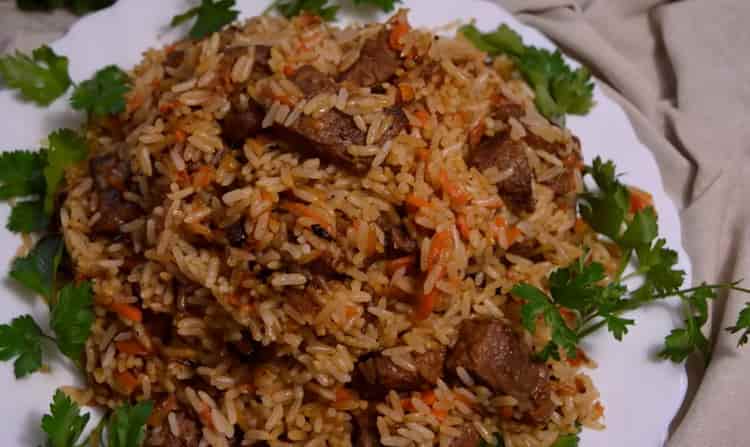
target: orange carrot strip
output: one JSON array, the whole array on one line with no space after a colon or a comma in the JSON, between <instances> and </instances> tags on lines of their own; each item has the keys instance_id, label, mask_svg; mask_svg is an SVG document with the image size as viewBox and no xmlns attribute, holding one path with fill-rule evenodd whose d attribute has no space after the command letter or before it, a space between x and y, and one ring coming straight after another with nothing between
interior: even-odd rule
<instances>
[{"instance_id":1,"label":"orange carrot strip","mask_svg":"<svg viewBox=\"0 0 750 447\"><path fill-rule=\"evenodd\" d=\"M142 322L142 311L137 307L133 305L121 303L112 303L110 306L111 310L112 310L119 315L124 318L136 322Z\"/></svg>"},{"instance_id":2,"label":"orange carrot strip","mask_svg":"<svg viewBox=\"0 0 750 447\"><path fill-rule=\"evenodd\" d=\"M291 77L296 71L294 67L288 64L284 66L283 71L284 75L288 77Z\"/></svg>"},{"instance_id":3,"label":"orange carrot strip","mask_svg":"<svg viewBox=\"0 0 750 447\"><path fill-rule=\"evenodd\" d=\"M459 232L464 240L468 240L470 236L470 229L466 221L466 217L462 214L458 214L456 218L456 224L458 228Z\"/></svg>"},{"instance_id":4,"label":"orange carrot strip","mask_svg":"<svg viewBox=\"0 0 750 447\"><path fill-rule=\"evenodd\" d=\"M433 390L428 390L421 393L421 399L426 405L431 406L436 402L436 398L435 394Z\"/></svg>"},{"instance_id":5,"label":"orange carrot strip","mask_svg":"<svg viewBox=\"0 0 750 447\"><path fill-rule=\"evenodd\" d=\"M131 355L147 355L150 351L144 346L136 340L131 339L127 340L116 341L115 345L118 351Z\"/></svg>"},{"instance_id":6,"label":"orange carrot strip","mask_svg":"<svg viewBox=\"0 0 750 447\"><path fill-rule=\"evenodd\" d=\"M335 390L335 402L339 403L353 400L354 396L351 391L344 387L340 387Z\"/></svg>"},{"instance_id":7,"label":"orange carrot strip","mask_svg":"<svg viewBox=\"0 0 750 447\"><path fill-rule=\"evenodd\" d=\"M451 234L448 230L445 230L434 234L428 255L427 266L428 270L432 269L437 263L443 253L449 247Z\"/></svg>"},{"instance_id":8,"label":"orange carrot strip","mask_svg":"<svg viewBox=\"0 0 750 447\"><path fill-rule=\"evenodd\" d=\"M404 102L409 102L413 100L415 96L413 88L409 84L405 83L399 83L398 86L401 98Z\"/></svg>"},{"instance_id":9,"label":"orange carrot strip","mask_svg":"<svg viewBox=\"0 0 750 447\"><path fill-rule=\"evenodd\" d=\"M522 234L519 228L515 226L512 226L506 229L506 238L508 245L509 246L513 245L514 242L520 238Z\"/></svg>"},{"instance_id":10,"label":"orange carrot strip","mask_svg":"<svg viewBox=\"0 0 750 447\"><path fill-rule=\"evenodd\" d=\"M414 264L416 260L415 255L409 255L403 257L394 259L387 261L385 267L386 271L389 275L393 275L396 271L404 267L408 267Z\"/></svg>"},{"instance_id":11,"label":"orange carrot strip","mask_svg":"<svg viewBox=\"0 0 750 447\"><path fill-rule=\"evenodd\" d=\"M441 169L439 176L440 183L442 188L445 192L451 199L455 203L460 206L464 205L468 202L470 198L468 194L462 190L462 188L449 180L447 173L444 169Z\"/></svg>"},{"instance_id":12,"label":"orange carrot strip","mask_svg":"<svg viewBox=\"0 0 750 447\"><path fill-rule=\"evenodd\" d=\"M132 393L139 384L139 382L136 376L130 372L126 370L127 371L115 373L114 377L117 383L123 392L128 395Z\"/></svg>"},{"instance_id":13,"label":"orange carrot strip","mask_svg":"<svg viewBox=\"0 0 750 447\"><path fill-rule=\"evenodd\" d=\"M324 228L329 234L334 235L336 230L326 221L322 215L310 207L298 202L284 202L280 207L299 217L307 217L313 220Z\"/></svg>"},{"instance_id":14,"label":"orange carrot strip","mask_svg":"<svg viewBox=\"0 0 750 447\"><path fill-rule=\"evenodd\" d=\"M500 409L500 414L501 418L507 419L511 419L513 416L513 407L509 406L501 406Z\"/></svg>"},{"instance_id":15,"label":"orange carrot strip","mask_svg":"<svg viewBox=\"0 0 750 447\"><path fill-rule=\"evenodd\" d=\"M430 156L430 152L428 148L419 148L417 149L416 150L416 156L420 161L424 162L428 161Z\"/></svg>"},{"instance_id":16,"label":"orange carrot strip","mask_svg":"<svg viewBox=\"0 0 750 447\"><path fill-rule=\"evenodd\" d=\"M430 116L428 112L420 109L415 112L415 115L420 122L420 127L426 127L428 122L429 122Z\"/></svg>"},{"instance_id":17,"label":"orange carrot strip","mask_svg":"<svg viewBox=\"0 0 750 447\"><path fill-rule=\"evenodd\" d=\"M651 194L636 187L632 186L628 187L630 194L630 212L634 213L639 211L645 208L653 205L653 198Z\"/></svg>"},{"instance_id":18,"label":"orange carrot strip","mask_svg":"<svg viewBox=\"0 0 750 447\"><path fill-rule=\"evenodd\" d=\"M426 294L421 294L418 298L417 306L416 307L414 317L417 320L423 320L427 319L432 312L438 297L438 292L435 287L431 292Z\"/></svg>"},{"instance_id":19,"label":"orange carrot strip","mask_svg":"<svg viewBox=\"0 0 750 447\"><path fill-rule=\"evenodd\" d=\"M483 120L475 126L470 130L469 137L469 141L472 146L478 145L486 129L486 126Z\"/></svg>"},{"instance_id":20,"label":"orange carrot strip","mask_svg":"<svg viewBox=\"0 0 750 447\"><path fill-rule=\"evenodd\" d=\"M401 405L404 410L410 411L414 411L415 409L411 398L410 397L408 398L402 398L401 401Z\"/></svg>"},{"instance_id":21,"label":"orange carrot strip","mask_svg":"<svg viewBox=\"0 0 750 447\"><path fill-rule=\"evenodd\" d=\"M389 36L389 44L394 50L399 50L403 48L403 44L401 42L402 37L408 33L409 29L408 23L401 21L394 23Z\"/></svg>"},{"instance_id":22,"label":"orange carrot strip","mask_svg":"<svg viewBox=\"0 0 750 447\"><path fill-rule=\"evenodd\" d=\"M433 410L432 408L432 413L440 423L441 422L447 417L447 411L442 409L434 408Z\"/></svg>"},{"instance_id":23,"label":"orange carrot strip","mask_svg":"<svg viewBox=\"0 0 750 447\"><path fill-rule=\"evenodd\" d=\"M420 208L424 207L428 207L430 204L428 201L413 194L411 194L406 197L405 201L411 213L417 212Z\"/></svg>"},{"instance_id":24,"label":"orange carrot strip","mask_svg":"<svg viewBox=\"0 0 750 447\"><path fill-rule=\"evenodd\" d=\"M575 233L580 234L581 234L585 232L587 228L587 224L581 217L577 218L574 225L574 229Z\"/></svg>"},{"instance_id":25,"label":"orange carrot strip","mask_svg":"<svg viewBox=\"0 0 750 447\"><path fill-rule=\"evenodd\" d=\"M193 178L193 183L194 187L199 188L204 188L208 186L212 182L214 178L214 169L211 167L206 165L202 165L194 175Z\"/></svg>"}]
</instances>

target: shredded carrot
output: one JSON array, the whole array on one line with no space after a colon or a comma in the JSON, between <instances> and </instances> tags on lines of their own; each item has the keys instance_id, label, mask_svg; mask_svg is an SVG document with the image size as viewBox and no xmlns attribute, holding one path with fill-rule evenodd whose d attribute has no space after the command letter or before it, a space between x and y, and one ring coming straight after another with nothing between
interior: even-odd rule
<instances>
[{"instance_id":1,"label":"shredded carrot","mask_svg":"<svg viewBox=\"0 0 750 447\"><path fill-rule=\"evenodd\" d=\"M115 345L118 351L131 355L145 355L149 353L149 350L139 342L136 340L131 339L129 340L124 340L116 341Z\"/></svg>"},{"instance_id":2,"label":"shredded carrot","mask_svg":"<svg viewBox=\"0 0 750 447\"><path fill-rule=\"evenodd\" d=\"M594 406L594 413L595 417L600 417L602 416L604 412L604 408L603 407L599 401L597 401Z\"/></svg>"},{"instance_id":3,"label":"shredded carrot","mask_svg":"<svg viewBox=\"0 0 750 447\"><path fill-rule=\"evenodd\" d=\"M294 67L288 64L284 66L283 71L284 75L288 77L291 77L296 71Z\"/></svg>"},{"instance_id":4,"label":"shredded carrot","mask_svg":"<svg viewBox=\"0 0 750 447\"><path fill-rule=\"evenodd\" d=\"M401 401L401 405L404 410L410 411L414 411L415 409L411 397L407 397L409 398L402 398Z\"/></svg>"},{"instance_id":5,"label":"shredded carrot","mask_svg":"<svg viewBox=\"0 0 750 447\"><path fill-rule=\"evenodd\" d=\"M373 228L368 226L367 253L368 256L373 256L377 251L377 245L378 241L376 232Z\"/></svg>"},{"instance_id":6,"label":"shredded carrot","mask_svg":"<svg viewBox=\"0 0 750 447\"><path fill-rule=\"evenodd\" d=\"M428 201L413 194L408 195L405 200L405 201L410 212L417 212L420 208L427 207L431 204Z\"/></svg>"},{"instance_id":7,"label":"shredded carrot","mask_svg":"<svg viewBox=\"0 0 750 447\"><path fill-rule=\"evenodd\" d=\"M423 162L424 162L428 161L430 156L430 152L428 148L420 148L416 149L416 155L419 160Z\"/></svg>"},{"instance_id":8,"label":"shredded carrot","mask_svg":"<svg viewBox=\"0 0 750 447\"><path fill-rule=\"evenodd\" d=\"M159 110L160 112L165 114L170 112L178 107L179 107L180 103L179 101L173 101L171 102L165 103L159 106Z\"/></svg>"},{"instance_id":9,"label":"shredded carrot","mask_svg":"<svg viewBox=\"0 0 750 447\"><path fill-rule=\"evenodd\" d=\"M202 165L194 175L193 178L193 184L195 188L200 189L207 187L213 180L215 175L214 170L212 167L206 165Z\"/></svg>"},{"instance_id":10,"label":"shredded carrot","mask_svg":"<svg viewBox=\"0 0 750 447\"><path fill-rule=\"evenodd\" d=\"M442 409L434 408L433 407L432 412L432 413L440 423L441 422L447 417L447 411Z\"/></svg>"},{"instance_id":11,"label":"shredded carrot","mask_svg":"<svg viewBox=\"0 0 750 447\"><path fill-rule=\"evenodd\" d=\"M486 125L485 125L484 121L480 121L477 125L472 128L469 134L469 141L472 146L478 145L486 129Z\"/></svg>"},{"instance_id":12,"label":"shredded carrot","mask_svg":"<svg viewBox=\"0 0 750 447\"><path fill-rule=\"evenodd\" d=\"M431 406L436 402L436 398L435 394L433 390L429 390L422 392L420 397L423 402L429 406Z\"/></svg>"},{"instance_id":13,"label":"shredded carrot","mask_svg":"<svg viewBox=\"0 0 750 447\"><path fill-rule=\"evenodd\" d=\"M122 303L112 303L110 306L111 310L119 315L124 318L136 322L142 322L142 314L141 310L137 307L133 305Z\"/></svg>"},{"instance_id":14,"label":"shredded carrot","mask_svg":"<svg viewBox=\"0 0 750 447\"><path fill-rule=\"evenodd\" d=\"M501 406L499 410L501 418L507 419L511 419L513 416L513 407L509 406Z\"/></svg>"},{"instance_id":15,"label":"shredded carrot","mask_svg":"<svg viewBox=\"0 0 750 447\"><path fill-rule=\"evenodd\" d=\"M338 403L346 402L350 401L354 399L354 394L348 389L344 387L338 387L335 391L335 402Z\"/></svg>"},{"instance_id":16,"label":"shredded carrot","mask_svg":"<svg viewBox=\"0 0 750 447\"><path fill-rule=\"evenodd\" d=\"M136 376L127 370L123 372L119 372L115 373L114 377L117 383L123 392L128 395L132 393L139 384L138 380Z\"/></svg>"},{"instance_id":17,"label":"shredded carrot","mask_svg":"<svg viewBox=\"0 0 750 447\"><path fill-rule=\"evenodd\" d=\"M199 417L203 423L203 424L212 429L214 428L213 421L211 415L211 408L207 404L203 403L199 412Z\"/></svg>"},{"instance_id":18,"label":"shredded carrot","mask_svg":"<svg viewBox=\"0 0 750 447\"><path fill-rule=\"evenodd\" d=\"M442 255L448 248L451 242L451 235L448 230L444 230L435 234L430 245L427 262L427 269L430 270L436 265Z\"/></svg>"},{"instance_id":19,"label":"shredded carrot","mask_svg":"<svg viewBox=\"0 0 750 447\"><path fill-rule=\"evenodd\" d=\"M409 255L402 257L398 258L387 261L385 265L386 271L389 275L393 275L397 271L402 268L411 266L415 263L416 259L414 255Z\"/></svg>"},{"instance_id":20,"label":"shredded carrot","mask_svg":"<svg viewBox=\"0 0 750 447\"><path fill-rule=\"evenodd\" d=\"M323 217L320 213L310 207L298 202L285 202L281 204L281 208L299 217L308 217L320 225L331 235L335 235L335 230Z\"/></svg>"},{"instance_id":21,"label":"shredded carrot","mask_svg":"<svg viewBox=\"0 0 750 447\"><path fill-rule=\"evenodd\" d=\"M506 238L508 245L509 246L510 246L521 237L522 234L520 230L517 226L512 226L506 229Z\"/></svg>"},{"instance_id":22,"label":"shredded carrot","mask_svg":"<svg viewBox=\"0 0 750 447\"><path fill-rule=\"evenodd\" d=\"M179 129L175 131L175 140L180 143L184 142L185 141L187 137L185 132Z\"/></svg>"},{"instance_id":23,"label":"shredded carrot","mask_svg":"<svg viewBox=\"0 0 750 447\"><path fill-rule=\"evenodd\" d=\"M440 183L443 190L450 198L456 205L461 206L465 205L470 199L470 196L459 186L453 183L448 177L446 169L441 169L439 176Z\"/></svg>"},{"instance_id":24,"label":"shredded carrot","mask_svg":"<svg viewBox=\"0 0 750 447\"><path fill-rule=\"evenodd\" d=\"M389 38L389 45L395 50L399 50L403 48L403 44L401 42L402 37L407 34L409 30L409 24L403 21L397 21L393 26L390 33Z\"/></svg>"},{"instance_id":25,"label":"shredded carrot","mask_svg":"<svg viewBox=\"0 0 750 447\"><path fill-rule=\"evenodd\" d=\"M154 427L161 426L164 420L168 415L171 412L177 409L177 403L176 398L174 394L170 394L167 398L161 401L156 407L148 418L147 423L149 426Z\"/></svg>"},{"instance_id":26,"label":"shredded carrot","mask_svg":"<svg viewBox=\"0 0 750 447\"><path fill-rule=\"evenodd\" d=\"M191 183L190 176L185 170L181 170L175 172L176 181L180 186L185 187Z\"/></svg>"},{"instance_id":27,"label":"shredded carrot","mask_svg":"<svg viewBox=\"0 0 750 447\"><path fill-rule=\"evenodd\" d=\"M643 209L648 207L653 206L653 198L651 194L636 187L632 186L628 188L630 193L630 212L635 213Z\"/></svg>"},{"instance_id":28,"label":"shredded carrot","mask_svg":"<svg viewBox=\"0 0 750 447\"><path fill-rule=\"evenodd\" d=\"M226 301L231 305L235 307L237 307L241 305L241 303L240 299L238 295L233 293L231 293L226 296Z\"/></svg>"},{"instance_id":29,"label":"shredded carrot","mask_svg":"<svg viewBox=\"0 0 750 447\"><path fill-rule=\"evenodd\" d=\"M171 44L167 46L166 46L164 50L166 55L168 55L172 53L176 48L176 44Z\"/></svg>"},{"instance_id":30,"label":"shredded carrot","mask_svg":"<svg viewBox=\"0 0 750 447\"><path fill-rule=\"evenodd\" d=\"M420 122L420 127L426 127L429 121L430 117L429 113L426 111L421 109L414 112L414 113L416 117Z\"/></svg>"},{"instance_id":31,"label":"shredded carrot","mask_svg":"<svg viewBox=\"0 0 750 447\"><path fill-rule=\"evenodd\" d=\"M468 240L470 237L470 229L466 221L466 218L464 214L458 214L456 218L456 224L460 234L464 240Z\"/></svg>"},{"instance_id":32,"label":"shredded carrot","mask_svg":"<svg viewBox=\"0 0 750 447\"><path fill-rule=\"evenodd\" d=\"M349 305L345 307L344 313L347 318L351 318L357 315L357 307L350 305Z\"/></svg>"},{"instance_id":33,"label":"shredded carrot","mask_svg":"<svg viewBox=\"0 0 750 447\"><path fill-rule=\"evenodd\" d=\"M578 170L582 170L584 166L582 159L575 153L572 153L566 157L563 161L563 165L569 168L573 168Z\"/></svg>"},{"instance_id":34,"label":"shredded carrot","mask_svg":"<svg viewBox=\"0 0 750 447\"><path fill-rule=\"evenodd\" d=\"M419 294L418 300L414 315L414 318L419 321L427 319L432 312L433 309L438 298L439 293L437 289L433 287L432 291L426 294Z\"/></svg>"},{"instance_id":35,"label":"shredded carrot","mask_svg":"<svg viewBox=\"0 0 750 447\"><path fill-rule=\"evenodd\" d=\"M581 217L577 218L574 225L574 229L575 233L580 235L586 231L588 225L587 224Z\"/></svg>"},{"instance_id":36,"label":"shredded carrot","mask_svg":"<svg viewBox=\"0 0 750 447\"><path fill-rule=\"evenodd\" d=\"M409 84L405 83L399 83L398 86L401 98L404 102L409 102L413 100L415 96L413 88Z\"/></svg>"}]
</instances>

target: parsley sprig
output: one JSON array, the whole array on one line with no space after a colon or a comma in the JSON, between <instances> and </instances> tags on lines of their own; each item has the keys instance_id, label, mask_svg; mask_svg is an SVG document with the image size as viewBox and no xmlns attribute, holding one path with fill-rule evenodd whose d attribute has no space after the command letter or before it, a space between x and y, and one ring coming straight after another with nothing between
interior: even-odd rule
<instances>
[{"instance_id":1,"label":"parsley sprig","mask_svg":"<svg viewBox=\"0 0 750 447\"><path fill-rule=\"evenodd\" d=\"M621 317L625 313L655 301L671 297L680 297L684 311L684 327L674 329L665 338L664 346L658 356L680 363L693 353L701 353L707 363L711 357L710 343L701 331L708 320L708 303L715 298L719 290L734 290L746 293L750 291L739 286L739 281L726 284L702 284L696 287L682 288L685 272L677 268L677 253L666 247L666 240L658 237L657 213L649 206L636 211L631 210L630 191L617 177L614 164L597 158L585 171L597 185L596 190L587 189L579 198L579 210L582 217L594 230L617 244L623 253L622 262L614 277L608 278L602 265L597 262L587 262L587 253L569 266L555 270L549 277L549 296L539 289L528 284L519 284L512 289L513 294L525 300L521 313L523 326L531 332L535 331L537 318L542 317L551 331L551 340L536 356L543 360L551 357L559 360L559 348L563 349L569 357L575 357L577 346L584 337L604 327L619 341L628 333L629 327L635 324L635 320ZM742 332L739 345L746 343L750 333L750 304L740 314L736 325L727 329L733 333ZM642 285L631 292L624 281L635 276L642 278ZM632 273L622 275L631 258L637 260L637 267ZM573 316L566 319L560 309L566 309L565 314Z\"/></svg>"},{"instance_id":2,"label":"parsley sprig","mask_svg":"<svg viewBox=\"0 0 750 447\"><path fill-rule=\"evenodd\" d=\"M79 447L90 444L88 439L82 440L80 439L84 430L90 419L90 413L82 414L80 407L61 391L57 390L50 406L50 412L42 417L41 426L47 437L47 447ZM153 409L153 404L149 400L133 405L123 405L115 410L107 420L94 431L98 436L101 430L105 430L107 434L107 447L139 447L143 441L145 434L145 424Z\"/></svg>"},{"instance_id":3,"label":"parsley sprig","mask_svg":"<svg viewBox=\"0 0 750 447\"><path fill-rule=\"evenodd\" d=\"M174 16L170 24L172 27L177 26L194 18L196 19L189 32L189 36L194 39L200 39L220 30L226 25L234 21L239 14L239 10L233 9L236 5L234 0L201 0L200 5L190 9L184 13Z\"/></svg>"},{"instance_id":4,"label":"parsley sprig","mask_svg":"<svg viewBox=\"0 0 750 447\"><path fill-rule=\"evenodd\" d=\"M535 92L535 103L540 112L549 119L562 124L566 114L586 115L593 106L593 83L589 72L584 66L573 70L564 60L559 50L552 52L546 49L525 45L520 35L505 24L500 25L494 32L483 33L472 24L461 27L459 31L480 50L485 51L490 57L504 54L511 58L522 76Z\"/></svg>"}]
</instances>

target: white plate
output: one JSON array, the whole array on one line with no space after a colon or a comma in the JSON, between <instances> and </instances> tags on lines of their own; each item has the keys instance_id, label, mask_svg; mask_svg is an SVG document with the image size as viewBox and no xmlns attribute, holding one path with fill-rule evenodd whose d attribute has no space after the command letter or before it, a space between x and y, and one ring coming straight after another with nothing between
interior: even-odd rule
<instances>
[{"instance_id":1,"label":"white plate","mask_svg":"<svg viewBox=\"0 0 750 447\"><path fill-rule=\"evenodd\" d=\"M687 381L684 367L654 359L665 335L681 320L674 302L633 312L630 317L636 319L636 325L620 344L605 333L596 334L586 341L585 349L599 365L591 374L602 395L607 429L600 432L584 430L582 446L639 447L661 446L666 438L668 426L683 400ZM52 45L56 52L69 56L71 77L77 81L88 78L98 69L110 63L130 68L140 60L141 54L146 48L165 45L186 34L187 28L169 29L168 24L172 16L196 3L184 0L120 0L114 7L86 17L79 21L65 37ZM679 254L680 266L687 272L686 283L690 282L690 264L682 247L680 224L675 206L663 190L660 174L652 154L638 140L624 112L597 87L595 94L597 105L587 117L570 117L568 124L581 139L587 163L598 155L615 161L620 172L627 173L625 180L653 193L659 215L660 233ZM39 427L41 416L46 410L56 387L81 381L72 368L53 354L50 374L38 373L19 381L14 379L10 361L0 364L0 388L4 393L0 402L0 416L3 420L0 445L19 446L40 445L43 441ZM59 100L49 108L43 109L18 101L14 93L3 90L0 94L0 149L5 150L33 148L52 131L63 126L74 127L80 124L82 118L67 107L67 98ZM457 20L477 19L477 25L484 30L493 29L503 21L519 32L528 43L553 49L553 44L538 32L519 23L508 13L495 4L481 1L416 0L405 2L411 10L410 20L416 26L433 27ZM22 313L31 313L41 325L47 321L48 313L44 303L20 292L8 279L0 287L3 305L0 309L0 322L5 322ZM0 232L0 277L4 278L20 240L2 228ZM259 14L267 2L240 0L241 18ZM345 9L342 14L350 20L383 19L381 14L369 15ZM9 207L3 205L0 209L0 222L6 222Z\"/></svg>"}]
</instances>

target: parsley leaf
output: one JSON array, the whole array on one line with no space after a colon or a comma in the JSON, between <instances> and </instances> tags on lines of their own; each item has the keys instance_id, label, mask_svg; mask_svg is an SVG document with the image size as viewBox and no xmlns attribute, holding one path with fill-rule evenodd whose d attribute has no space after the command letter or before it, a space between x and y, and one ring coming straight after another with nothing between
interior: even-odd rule
<instances>
[{"instance_id":1,"label":"parsley leaf","mask_svg":"<svg viewBox=\"0 0 750 447\"><path fill-rule=\"evenodd\" d=\"M11 268L10 276L27 288L44 296L51 300L53 290L56 271L62 255L63 245L63 239L59 236L51 235L45 237L38 241L34 247L26 257L15 258Z\"/></svg>"},{"instance_id":2,"label":"parsley leaf","mask_svg":"<svg viewBox=\"0 0 750 447\"><path fill-rule=\"evenodd\" d=\"M139 447L144 439L145 433L145 424L153 409L153 404L149 401L145 401L132 406L126 405L117 408L109 419L108 430L108 447Z\"/></svg>"},{"instance_id":3,"label":"parsley leaf","mask_svg":"<svg viewBox=\"0 0 750 447\"><path fill-rule=\"evenodd\" d=\"M568 308L578 310L584 313L598 300L598 297L601 293L601 287L594 285L605 278L604 271L604 267L599 263L593 263L584 266L580 261L572 264L572 267L558 269L551 274L549 279L550 287L550 292L556 303Z\"/></svg>"},{"instance_id":4,"label":"parsley leaf","mask_svg":"<svg viewBox=\"0 0 750 447\"><path fill-rule=\"evenodd\" d=\"M598 156L593 162L592 166L586 168L585 173L593 177L599 188L598 192L587 191L579 195L579 211L586 222L597 232L606 236L615 241L619 241L626 215L630 207L629 192L627 188L617 180L615 173L615 166L611 161L603 162Z\"/></svg>"},{"instance_id":5,"label":"parsley leaf","mask_svg":"<svg viewBox=\"0 0 750 447\"><path fill-rule=\"evenodd\" d=\"M519 284L512 289L511 293L527 301L521 309L521 318L522 324L529 332L534 333L536 328L536 321L537 317L542 316L550 329L552 342L564 349L570 357L575 357L578 340L577 334L567 326L557 307L550 301L546 295L538 289L528 284Z\"/></svg>"},{"instance_id":6,"label":"parsley leaf","mask_svg":"<svg viewBox=\"0 0 750 447\"><path fill-rule=\"evenodd\" d=\"M569 434L567 435L563 435L559 436L557 440L553 443L551 447L578 447L580 439L577 434Z\"/></svg>"},{"instance_id":7,"label":"parsley leaf","mask_svg":"<svg viewBox=\"0 0 750 447\"><path fill-rule=\"evenodd\" d=\"M20 233L27 233L40 232L48 226L49 218L44 209L42 200L33 200L21 202L13 206L9 219L6 225L7 229L13 232Z\"/></svg>"},{"instance_id":8,"label":"parsley leaf","mask_svg":"<svg viewBox=\"0 0 750 447\"><path fill-rule=\"evenodd\" d=\"M293 0L289 1L276 2L276 8L282 16L289 18L299 15L303 12L306 12L320 17L326 21L332 21L336 19L336 15L340 7L338 6L328 5L328 0Z\"/></svg>"},{"instance_id":9,"label":"parsley leaf","mask_svg":"<svg viewBox=\"0 0 750 447\"><path fill-rule=\"evenodd\" d=\"M637 248L645 245L649 245L658 235L658 226L655 212L652 207L648 207L635 214L632 220L628 225L626 230L619 240L619 244L623 247L628 248Z\"/></svg>"},{"instance_id":10,"label":"parsley leaf","mask_svg":"<svg viewBox=\"0 0 750 447\"><path fill-rule=\"evenodd\" d=\"M90 115L99 116L113 115L122 112L125 108L126 103L124 95L130 90L130 81L128 75L116 65L110 65L96 72L91 79L81 82L75 89L71 98L71 104L74 109L87 111Z\"/></svg>"},{"instance_id":11,"label":"parsley leaf","mask_svg":"<svg viewBox=\"0 0 750 447\"><path fill-rule=\"evenodd\" d=\"M90 416L88 413L82 415L79 406L74 402L63 392L59 390L54 394L53 401L50 406L50 414L45 414L42 419L41 424L42 430L47 434L49 447L72 447L76 446L83 431L89 420Z\"/></svg>"},{"instance_id":12,"label":"parsley leaf","mask_svg":"<svg viewBox=\"0 0 750 447\"><path fill-rule=\"evenodd\" d=\"M525 45L520 35L503 23L496 31L484 34L473 25L465 25L458 30L479 49L486 52L491 56L506 54L513 60L522 76L535 92L535 104L542 114L553 121L562 122L566 114L586 115L593 106L593 84L590 73L584 66L574 70L564 61L559 51L551 52L545 49Z\"/></svg>"},{"instance_id":13,"label":"parsley leaf","mask_svg":"<svg viewBox=\"0 0 750 447\"><path fill-rule=\"evenodd\" d=\"M354 4L358 6L365 5L371 5L380 9L385 12L391 12L395 8L395 4L400 2L403 0L354 0Z\"/></svg>"},{"instance_id":14,"label":"parsley leaf","mask_svg":"<svg viewBox=\"0 0 750 447\"><path fill-rule=\"evenodd\" d=\"M172 27L177 26L195 17L197 18L189 32L189 36L194 39L200 39L220 30L226 25L234 21L239 16L239 11L235 9L235 0L201 0L201 4L193 8L182 14L174 16L170 24Z\"/></svg>"},{"instance_id":15,"label":"parsley leaf","mask_svg":"<svg viewBox=\"0 0 750 447\"><path fill-rule=\"evenodd\" d=\"M656 293L663 294L676 292L683 283L685 272L674 268L678 261L678 254L673 250L665 248L666 243L666 239L659 239L651 246L643 246L636 249L639 265L638 272L645 274L646 281L642 289L646 290L650 293Z\"/></svg>"},{"instance_id":16,"label":"parsley leaf","mask_svg":"<svg viewBox=\"0 0 750 447\"><path fill-rule=\"evenodd\" d=\"M685 309L685 328L673 329L665 339L665 346L658 356L678 363L684 361L690 354L696 351L702 352L707 364L710 360L711 354L710 343L701 330L708 319L708 300L715 299L716 295L715 291L704 283L689 294L682 294L683 302Z\"/></svg>"},{"instance_id":17,"label":"parsley leaf","mask_svg":"<svg viewBox=\"0 0 750 447\"><path fill-rule=\"evenodd\" d=\"M45 190L45 183L43 174L43 170L46 156L44 152L16 151L0 153L0 199L6 199L14 197L39 194L43 194Z\"/></svg>"},{"instance_id":18,"label":"parsley leaf","mask_svg":"<svg viewBox=\"0 0 750 447\"><path fill-rule=\"evenodd\" d=\"M71 283L62 288L58 300L52 309L50 325L55 333L57 344L61 352L74 361L78 362L85 343L89 336L94 319L94 315L92 307L92 291L90 282L86 281L76 285Z\"/></svg>"},{"instance_id":19,"label":"parsley leaf","mask_svg":"<svg viewBox=\"0 0 750 447\"><path fill-rule=\"evenodd\" d=\"M61 129L49 135L49 149L47 153L47 164L44 169L44 176L46 181L45 212L49 214L53 212L55 198L58 186L63 179L65 167L66 168L85 159L88 151L85 139L72 130L68 129Z\"/></svg>"},{"instance_id":20,"label":"parsley leaf","mask_svg":"<svg viewBox=\"0 0 750 447\"><path fill-rule=\"evenodd\" d=\"M34 49L31 56L18 52L14 55L8 55L0 58L0 77L4 80L8 87L19 90L23 97L40 105L46 106L65 93L72 82L68 73L68 57L59 56L47 45Z\"/></svg>"},{"instance_id":21,"label":"parsley leaf","mask_svg":"<svg viewBox=\"0 0 750 447\"><path fill-rule=\"evenodd\" d=\"M19 378L27 375L40 369L42 364L42 358L41 339L43 335L41 330L31 316L27 315L23 315L12 320L10 325L4 324L0 326L0 360L5 361L15 358L14 367L15 378Z\"/></svg>"},{"instance_id":22,"label":"parsley leaf","mask_svg":"<svg viewBox=\"0 0 750 447\"><path fill-rule=\"evenodd\" d=\"M741 311L734 326L726 328L727 331L733 334L743 331L738 342L738 347L746 344L750 337L750 302L745 304L745 307Z\"/></svg>"}]
</instances>

